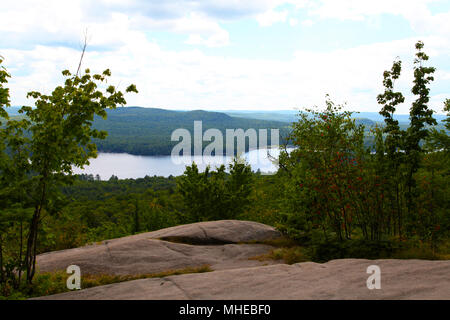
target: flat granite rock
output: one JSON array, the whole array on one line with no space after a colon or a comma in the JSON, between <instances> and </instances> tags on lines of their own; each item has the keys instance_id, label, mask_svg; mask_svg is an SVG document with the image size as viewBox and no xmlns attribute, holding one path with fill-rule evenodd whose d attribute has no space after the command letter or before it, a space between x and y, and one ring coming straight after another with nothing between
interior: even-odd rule
<instances>
[{"instance_id":1,"label":"flat granite rock","mask_svg":"<svg viewBox=\"0 0 450 320\"><path fill-rule=\"evenodd\" d=\"M224 270L205 273L186 274L182 275L130 281L38 298L36 299L59 300L131 299L171 300L182 299L228 299L284 300L313 299L450 299L450 261L402 260L390 260L340 259L321 264L308 262L291 265L281 264L266 266ZM381 289L368 290L366 282L368 277L367 266L378 265L381 271Z\"/></svg>"},{"instance_id":2,"label":"flat granite rock","mask_svg":"<svg viewBox=\"0 0 450 320\"><path fill-rule=\"evenodd\" d=\"M129 275L155 273L171 270L208 265L214 270L248 267L279 262L267 261L249 260L249 258L269 252L273 247L262 244L246 244L242 242L260 242L277 238L282 235L272 227L257 222L230 220L221 220L183 225L146 233L105 241L100 243L72 249L50 252L37 256L37 265L40 272L46 272L66 269L70 265L78 265L84 274L112 274Z\"/></svg>"}]
</instances>

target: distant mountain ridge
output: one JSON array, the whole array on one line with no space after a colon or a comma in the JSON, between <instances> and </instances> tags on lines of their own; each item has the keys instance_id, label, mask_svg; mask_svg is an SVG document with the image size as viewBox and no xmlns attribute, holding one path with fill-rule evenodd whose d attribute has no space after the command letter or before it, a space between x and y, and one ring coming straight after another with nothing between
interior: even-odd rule
<instances>
[{"instance_id":1,"label":"distant mountain ridge","mask_svg":"<svg viewBox=\"0 0 450 320\"><path fill-rule=\"evenodd\" d=\"M152 114L156 116L161 115L167 116L172 112L174 117L176 113L186 112L188 116L193 115L191 116L201 115L202 113L223 114L233 117L242 117L251 119L266 120L270 120L288 122L296 121L298 116L299 110L270 110L266 111L250 110L219 110L215 111L203 110L195 110L191 111L187 110L172 110L161 108L150 108L135 106L119 107L115 110L126 108L129 115L132 108L153 110ZM367 119L376 122L381 122L385 119L377 112L355 112L352 116L356 119ZM19 115L18 111L22 106L12 106L5 109L9 115ZM394 118L401 122L409 122L409 114L394 114ZM433 117L439 122L445 119L447 115L434 113Z\"/></svg>"},{"instance_id":2,"label":"distant mountain ridge","mask_svg":"<svg viewBox=\"0 0 450 320\"><path fill-rule=\"evenodd\" d=\"M19 106L10 106L12 107L8 107L4 108L10 116L13 116L21 114L18 112L21 107Z\"/></svg>"},{"instance_id":3,"label":"distant mountain ridge","mask_svg":"<svg viewBox=\"0 0 450 320\"><path fill-rule=\"evenodd\" d=\"M280 121L293 122L297 120L300 110L284 110L276 111L278 110L269 111L233 110L228 111L221 111L231 116L258 119L264 120L268 119L272 119ZM384 122L384 117L377 112L354 112L352 116L363 124L375 124L375 122ZM409 114L394 114L394 118L400 122L409 122ZM434 118L439 122L445 119L447 115L439 114L433 114Z\"/></svg>"},{"instance_id":4,"label":"distant mountain ridge","mask_svg":"<svg viewBox=\"0 0 450 320\"><path fill-rule=\"evenodd\" d=\"M212 128L219 129L224 138L226 129L280 129L280 143L284 143L290 131L290 125L298 119L299 110L264 111L238 110L223 112L199 110L188 111L170 110L159 108L147 108L135 106L130 106L107 110L108 116L106 120L96 116L93 122L93 126L98 129L107 131L109 136L104 140L95 140L100 152L127 153L137 155L170 155L173 148L180 141L171 141L171 135L174 130L181 128L187 129L191 134L193 140L193 131L194 121L202 121L202 131ZM375 112L362 112L353 114L357 124L364 124L367 129L384 120L382 116ZM404 130L409 124L409 115L395 115ZM5 108L11 116L18 116L19 106ZM434 115L438 123L447 117L444 115ZM268 132L268 144L270 144L270 133ZM211 142L204 142L204 147ZM224 140L224 149L226 144Z\"/></svg>"},{"instance_id":5,"label":"distant mountain ridge","mask_svg":"<svg viewBox=\"0 0 450 320\"><path fill-rule=\"evenodd\" d=\"M252 128L256 130L263 129L280 129L280 137L287 137L289 130L289 124L281 121L271 121L237 117L233 117L224 113L200 110L188 111L175 111L156 108L128 107L122 107L106 111L108 116L106 121L99 117L95 117L93 125L96 129L108 131L108 137L104 140L96 140L99 151L107 152L128 153L138 155L170 155L173 148L180 141L171 141L171 135L173 131L180 128L187 129L191 134L193 140L193 133L194 121L202 121L202 131L212 128L220 130L225 138L225 129L247 129ZM268 130L268 143L270 143L270 134ZM205 146L211 142L203 142Z\"/></svg>"}]
</instances>

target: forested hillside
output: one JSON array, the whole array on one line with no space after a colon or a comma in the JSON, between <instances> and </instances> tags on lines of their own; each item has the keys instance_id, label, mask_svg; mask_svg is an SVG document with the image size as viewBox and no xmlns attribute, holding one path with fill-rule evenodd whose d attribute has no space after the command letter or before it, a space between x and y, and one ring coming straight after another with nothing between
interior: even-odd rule
<instances>
[{"instance_id":1,"label":"forested hillside","mask_svg":"<svg viewBox=\"0 0 450 320\"><path fill-rule=\"evenodd\" d=\"M94 139L100 152L125 153L137 155L170 155L173 148L179 141L171 141L171 135L174 130L181 128L189 130L193 140L193 131L194 121L202 121L203 132L211 128L219 129L225 138L225 129L268 129L268 145L270 141L270 129L280 129L280 144L287 143L292 146L292 142L287 138L291 132L292 124L298 120L299 112L295 111L248 111L216 112L199 110L193 111L177 111L155 108L133 107L122 107L107 110L107 119L98 116L94 118L93 127L108 133L106 139ZM366 147L373 146L374 140L370 132L376 125L383 126L384 123L373 120L379 118L371 113L363 113L366 117L362 117L357 113L353 113L352 117L357 125L365 125L365 143ZM23 117L18 111L19 107L11 107L7 110L12 119L22 119ZM401 130L407 130L409 122L402 122L406 118L400 116L399 126ZM436 115L438 129L446 129L442 123L443 115ZM204 142L205 147L209 142ZM248 144L245 150L248 151Z\"/></svg>"},{"instance_id":2,"label":"forested hillside","mask_svg":"<svg viewBox=\"0 0 450 320\"><path fill-rule=\"evenodd\" d=\"M256 130L276 128L280 129L280 138L287 136L289 130L289 126L286 122L238 118L227 115L223 113L203 111L174 111L152 108L130 107L108 110L107 120L104 120L100 117L96 117L93 124L96 129L108 131L108 137L104 140L96 140L99 151L106 152L124 152L139 155L170 155L173 148L179 141L171 141L171 135L173 131L179 128L183 128L189 130L193 138L194 121L202 121L203 131L212 128L220 129L225 139L225 129L242 129L246 130L252 128ZM270 132L268 131L268 141L270 141Z\"/></svg>"}]
</instances>

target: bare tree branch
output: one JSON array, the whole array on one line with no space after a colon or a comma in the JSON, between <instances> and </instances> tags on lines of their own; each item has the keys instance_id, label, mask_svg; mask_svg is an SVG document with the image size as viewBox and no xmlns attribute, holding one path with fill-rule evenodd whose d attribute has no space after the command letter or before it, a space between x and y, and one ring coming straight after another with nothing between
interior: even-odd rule
<instances>
[{"instance_id":1,"label":"bare tree branch","mask_svg":"<svg viewBox=\"0 0 450 320\"><path fill-rule=\"evenodd\" d=\"M88 30L86 29L84 33L84 42L82 46L82 53L80 58L79 63L76 74L76 76L78 76L81 66L82 62L86 49L88 42Z\"/></svg>"}]
</instances>

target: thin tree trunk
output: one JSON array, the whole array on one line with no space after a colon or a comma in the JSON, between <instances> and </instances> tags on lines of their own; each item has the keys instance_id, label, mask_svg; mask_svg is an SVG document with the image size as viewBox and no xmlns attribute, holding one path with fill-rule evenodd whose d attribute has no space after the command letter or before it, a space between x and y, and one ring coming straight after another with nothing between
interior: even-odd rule
<instances>
[{"instance_id":1,"label":"thin tree trunk","mask_svg":"<svg viewBox=\"0 0 450 320\"><path fill-rule=\"evenodd\" d=\"M30 229L27 242L27 248L25 260L26 266L27 277L27 281L30 285L31 284L34 273L33 266L35 242L37 233L38 222L39 206L36 206L30 225Z\"/></svg>"},{"instance_id":2,"label":"thin tree trunk","mask_svg":"<svg viewBox=\"0 0 450 320\"><path fill-rule=\"evenodd\" d=\"M45 181L47 176L45 173L41 181L42 190L41 195L40 204L36 205L35 209L30 226L30 230L27 243L26 263L27 271L27 280L28 284L31 284L35 273L36 255L37 244L38 230L40 218L41 211L45 200L46 192L46 185Z\"/></svg>"}]
</instances>

